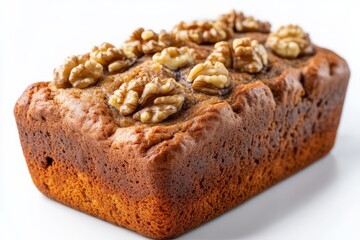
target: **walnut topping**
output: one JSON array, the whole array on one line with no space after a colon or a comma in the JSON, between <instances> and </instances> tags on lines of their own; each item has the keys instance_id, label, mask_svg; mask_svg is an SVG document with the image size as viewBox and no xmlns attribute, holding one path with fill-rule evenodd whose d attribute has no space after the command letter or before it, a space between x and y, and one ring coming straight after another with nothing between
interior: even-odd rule
<instances>
[{"instance_id":1,"label":"walnut topping","mask_svg":"<svg viewBox=\"0 0 360 240\"><path fill-rule=\"evenodd\" d=\"M128 55L134 55L138 57L140 57L143 55L142 46L142 37L141 39L142 32L145 30L142 28L138 28L133 32L128 40L123 44L122 48L124 52Z\"/></svg>"},{"instance_id":2,"label":"walnut topping","mask_svg":"<svg viewBox=\"0 0 360 240\"><path fill-rule=\"evenodd\" d=\"M194 49L191 49L187 47L175 48L177 47L169 47L161 51L161 53L157 53L152 57L154 61L164 65L170 69L175 70L176 70L194 61L193 57L194 51Z\"/></svg>"},{"instance_id":3,"label":"walnut topping","mask_svg":"<svg viewBox=\"0 0 360 240\"><path fill-rule=\"evenodd\" d=\"M113 95L109 98L109 104L119 110L120 113L125 116L130 115L137 109L138 105L139 96L143 90L145 84L141 80L143 79L135 79L137 80L132 80L128 83L123 83L118 90L115 91Z\"/></svg>"},{"instance_id":4,"label":"walnut topping","mask_svg":"<svg viewBox=\"0 0 360 240\"><path fill-rule=\"evenodd\" d=\"M139 57L143 54L153 54L161 51L165 48L178 45L180 43L176 39L174 33L169 33L163 30L161 30L159 34L157 34L151 30L145 30L142 28L138 28L140 29L135 30L128 41L121 47L127 54L131 54L135 55Z\"/></svg>"},{"instance_id":5,"label":"walnut topping","mask_svg":"<svg viewBox=\"0 0 360 240\"><path fill-rule=\"evenodd\" d=\"M79 55L77 56L73 56L66 58L65 63L59 67L54 70L54 79L55 85L59 88L64 88L72 86L78 88L85 88L92 85L96 84L99 79L100 79L102 75L103 69L102 65L91 59L90 60L88 55Z\"/></svg>"},{"instance_id":6,"label":"walnut topping","mask_svg":"<svg viewBox=\"0 0 360 240\"><path fill-rule=\"evenodd\" d=\"M250 16L251 17L246 17L242 12L238 13L234 11L231 12L231 13L223 15L218 20L224 23L230 28L237 32L258 32L269 33L271 28L271 26L269 22L264 22L257 20Z\"/></svg>"},{"instance_id":7,"label":"walnut topping","mask_svg":"<svg viewBox=\"0 0 360 240\"><path fill-rule=\"evenodd\" d=\"M247 37L245 38L238 38L233 41L234 57L234 61L233 65L234 69L238 69L239 71L251 73L256 73L261 71L268 63L267 53L263 45L259 44L257 40L253 40Z\"/></svg>"},{"instance_id":8,"label":"walnut topping","mask_svg":"<svg viewBox=\"0 0 360 240\"><path fill-rule=\"evenodd\" d=\"M225 41L222 41L215 44L213 52L208 56L207 61L209 61L213 64L217 63L215 62L220 62L224 64L226 66L224 67L230 68L232 64L231 50L230 47L229 43Z\"/></svg>"},{"instance_id":9,"label":"walnut topping","mask_svg":"<svg viewBox=\"0 0 360 240\"><path fill-rule=\"evenodd\" d=\"M116 47L109 43L104 42L99 46L95 46L90 54L90 58L101 64L101 65L105 67L107 66L109 72L112 73L123 70L131 66L131 65L135 63L136 59L137 58L133 55L128 56L122 49Z\"/></svg>"},{"instance_id":10,"label":"walnut topping","mask_svg":"<svg viewBox=\"0 0 360 240\"><path fill-rule=\"evenodd\" d=\"M188 24L184 22L180 22L174 29L173 31L180 40L185 41L189 40L198 44L205 43L215 43L226 39L232 36L232 31L229 30L225 24L219 21L195 21Z\"/></svg>"},{"instance_id":11,"label":"walnut topping","mask_svg":"<svg viewBox=\"0 0 360 240\"><path fill-rule=\"evenodd\" d=\"M184 98L180 92L178 83L172 78L162 79L157 78L150 81L144 78L137 78L139 79L134 79L127 83L123 83L118 90L116 90L112 96L110 96L108 103L112 106L119 110L120 113L125 116L133 114L138 108L143 109L134 114L133 118L144 123L156 123L162 121L172 114L178 112L181 108Z\"/></svg>"},{"instance_id":12,"label":"walnut topping","mask_svg":"<svg viewBox=\"0 0 360 240\"><path fill-rule=\"evenodd\" d=\"M142 32L141 36L142 40L147 41L153 40L155 38L156 34L151 30L146 30Z\"/></svg>"},{"instance_id":13,"label":"walnut topping","mask_svg":"<svg viewBox=\"0 0 360 240\"><path fill-rule=\"evenodd\" d=\"M158 97L154 100L154 104L151 106L143 109L134 114L133 118L138 121L140 121L143 123L158 123L164 120L174 113L178 112L181 108L185 99L184 95L178 94L180 95L166 96L162 97Z\"/></svg>"},{"instance_id":14,"label":"walnut topping","mask_svg":"<svg viewBox=\"0 0 360 240\"><path fill-rule=\"evenodd\" d=\"M145 54L149 53L149 54L158 52L162 50L166 45L167 47L167 43L166 43L159 41L159 38L157 34L156 34L151 30L145 30L141 35L142 40L143 44L142 45L142 49Z\"/></svg>"},{"instance_id":15,"label":"walnut topping","mask_svg":"<svg viewBox=\"0 0 360 240\"><path fill-rule=\"evenodd\" d=\"M159 96L162 96L171 94L176 89L178 85L175 80L171 78L163 79L156 78L150 82L145 85L141 98L139 99L139 103L142 105L146 105L150 102L155 98Z\"/></svg>"},{"instance_id":16,"label":"walnut topping","mask_svg":"<svg viewBox=\"0 0 360 240\"><path fill-rule=\"evenodd\" d=\"M215 64L210 63L212 62L206 61L208 62L198 64L191 70L188 76L187 81L192 83L192 88L197 91L213 95L223 95L227 93L230 89L231 81L228 75L228 71L222 62L215 62Z\"/></svg>"},{"instance_id":17,"label":"walnut topping","mask_svg":"<svg viewBox=\"0 0 360 240\"><path fill-rule=\"evenodd\" d=\"M279 28L276 32L271 33L268 37L266 45L271 48L273 52L282 57L289 58L296 58L300 55L305 55L313 53L313 50L308 34L305 33L301 27L294 25L286 25L288 26L283 26Z\"/></svg>"}]
</instances>

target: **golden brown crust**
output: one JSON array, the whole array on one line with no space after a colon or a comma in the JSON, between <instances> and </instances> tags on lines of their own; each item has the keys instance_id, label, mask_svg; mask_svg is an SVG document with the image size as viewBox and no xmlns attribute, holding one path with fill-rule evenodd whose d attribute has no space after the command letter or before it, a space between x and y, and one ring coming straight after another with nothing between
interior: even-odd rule
<instances>
[{"instance_id":1,"label":"golden brown crust","mask_svg":"<svg viewBox=\"0 0 360 240\"><path fill-rule=\"evenodd\" d=\"M86 89L58 89L51 83L37 83L29 87L18 101L14 110L24 154L34 183L45 195L67 205L153 238L163 239L175 237L228 210L279 181L303 168L327 153L333 147L349 77L349 70L346 62L331 51L316 47L315 55L292 60L279 58L268 51L269 66L258 74L240 73L230 69L229 73L233 82L232 90L227 96L211 96L194 92L186 81L191 65L176 72L151 62L149 56L142 57L130 70L113 76L113 82L104 77L97 86ZM109 95L123 83L137 77L175 78L181 86L186 96L182 111L159 124L145 125L135 121L130 117L124 117L107 104ZM195 64L203 62L212 51L212 46L186 44L195 49ZM250 36L264 44L267 35L262 33L242 33L235 36Z\"/></svg>"}]
</instances>

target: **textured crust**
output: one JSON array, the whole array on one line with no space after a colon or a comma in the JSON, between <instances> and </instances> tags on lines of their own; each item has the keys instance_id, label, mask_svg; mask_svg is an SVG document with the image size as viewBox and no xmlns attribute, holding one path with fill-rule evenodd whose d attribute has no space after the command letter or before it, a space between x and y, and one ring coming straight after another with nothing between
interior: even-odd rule
<instances>
[{"instance_id":1,"label":"textured crust","mask_svg":"<svg viewBox=\"0 0 360 240\"><path fill-rule=\"evenodd\" d=\"M55 200L118 225L126 227L149 237L163 239L178 236L228 210L325 155L333 146L339 122L350 72L345 61L330 51L318 48L314 56L299 61L298 67L290 67L276 58L270 74L257 77L257 82L253 77L245 84L237 84L227 98L205 99L202 103L192 104L190 99L187 110L162 125L132 125L125 127L126 119L121 122L116 121L113 110L106 105L107 94L103 90L116 88L120 84L116 82L86 91L55 90L51 83L31 84L18 101L14 110L24 154L34 183L42 193ZM160 75L172 75L164 70ZM261 41L261 34L256 37Z\"/></svg>"}]
</instances>

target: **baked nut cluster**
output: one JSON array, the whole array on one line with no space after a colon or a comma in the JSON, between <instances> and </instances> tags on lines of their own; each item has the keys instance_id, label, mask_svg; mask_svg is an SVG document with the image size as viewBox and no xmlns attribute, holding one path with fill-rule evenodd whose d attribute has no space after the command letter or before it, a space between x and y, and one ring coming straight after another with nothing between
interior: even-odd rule
<instances>
[{"instance_id":1,"label":"baked nut cluster","mask_svg":"<svg viewBox=\"0 0 360 240\"><path fill-rule=\"evenodd\" d=\"M123 83L118 90L115 91L113 95L110 96L108 103L112 106L116 108L121 114L125 116L130 115L135 112L139 104L138 102L142 92L148 80L143 77L142 78L134 79L129 82Z\"/></svg>"},{"instance_id":2,"label":"baked nut cluster","mask_svg":"<svg viewBox=\"0 0 360 240\"><path fill-rule=\"evenodd\" d=\"M104 42L99 46L97 46L93 47L92 51L90 54L90 58L101 64L103 67L107 67L109 73L113 73L126 69L136 62L136 57L132 55L128 56L122 49L116 47L109 43Z\"/></svg>"},{"instance_id":3,"label":"baked nut cluster","mask_svg":"<svg viewBox=\"0 0 360 240\"><path fill-rule=\"evenodd\" d=\"M230 13L222 15L218 20L224 23L235 32L256 32L269 33L271 28L271 24L268 22L264 22L257 20L250 16L251 17L247 17L241 12L237 13L234 11L230 12Z\"/></svg>"},{"instance_id":4,"label":"baked nut cluster","mask_svg":"<svg viewBox=\"0 0 360 240\"><path fill-rule=\"evenodd\" d=\"M135 30L130 37L125 43L122 47L126 53L131 53L139 57L145 54L153 54L161 51L165 48L172 46L177 46L178 42L175 37L174 33L169 33L163 30L158 34L151 30L145 30L142 28L138 28L140 29Z\"/></svg>"},{"instance_id":5,"label":"baked nut cluster","mask_svg":"<svg viewBox=\"0 0 360 240\"><path fill-rule=\"evenodd\" d=\"M259 44L257 40L254 40L250 38L246 37L247 38L238 38L233 41L234 59L233 68L238 70L241 72L253 73L257 73L261 71L268 64L268 60L267 53L263 45Z\"/></svg>"},{"instance_id":6,"label":"baked nut cluster","mask_svg":"<svg viewBox=\"0 0 360 240\"><path fill-rule=\"evenodd\" d=\"M214 45L214 49L212 53L207 57L207 61L212 62L210 63L215 64L216 62L220 62L223 63L226 68L230 68L232 64L232 57L231 53L230 44L226 41L220 41L222 42L218 42Z\"/></svg>"},{"instance_id":7,"label":"baked nut cluster","mask_svg":"<svg viewBox=\"0 0 360 240\"><path fill-rule=\"evenodd\" d=\"M157 62L164 65L168 68L172 70L176 70L185 66L189 64L189 63L193 63L194 59L193 60L194 49L193 49L186 47L176 48L178 47L169 47L167 48L166 48L160 52L153 55L152 59Z\"/></svg>"},{"instance_id":8,"label":"baked nut cluster","mask_svg":"<svg viewBox=\"0 0 360 240\"><path fill-rule=\"evenodd\" d=\"M269 34L266 44L273 52L282 57L289 58L296 58L301 55L311 54L313 51L310 40L307 34L303 30L302 28L296 25L289 25L280 27L276 32Z\"/></svg>"},{"instance_id":9,"label":"baked nut cluster","mask_svg":"<svg viewBox=\"0 0 360 240\"><path fill-rule=\"evenodd\" d=\"M112 44L104 42L99 46L93 47L92 51L88 54L83 55L71 56L65 59L64 63L57 68L54 69L54 83L57 88L68 88L66 87L85 88L95 85L103 75L104 67L110 74L125 70L135 63L137 57L133 55L128 55L122 50L113 46Z\"/></svg>"},{"instance_id":10,"label":"baked nut cluster","mask_svg":"<svg viewBox=\"0 0 360 240\"><path fill-rule=\"evenodd\" d=\"M143 123L157 123L161 122L166 119L171 115L177 113L181 109L184 102L185 98L183 95L179 94L178 95L159 97L155 98L155 99L152 106L148 107L146 107L137 112L133 115L133 119L134 119Z\"/></svg>"},{"instance_id":11,"label":"baked nut cluster","mask_svg":"<svg viewBox=\"0 0 360 240\"><path fill-rule=\"evenodd\" d=\"M215 62L215 65L209 61L198 64L192 68L188 76L187 81L192 83L192 88L196 91L212 95L224 95L228 93L231 85L231 81L227 70L223 63L219 62Z\"/></svg>"},{"instance_id":12,"label":"baked nut cluster","mask_svg":"<svg viewBox=\"0 0 360 240\"><path fill-rule=\"evenodd\" d=\"M157 78L150 80L143 77L143 78L134 79L127 83L123 83L118 90L115 91L113 95L110 96L108 103L119 111L124 116L132 115L135 111L141 109L133 115L133 118L144 123L157 123L167 118L180 110L185 99L181 92L177 82L171 78L161 79Z\"/></svg>"},{"instance_id":13,"label":"baked nut cluster","mask_svg":"<svg viewBox=\"0 0 360 240\"><path fill-rule=\"evenodd\" d=\"M180 111L189 91L184 89L189 88L196 92L211 95L226 95L237 82L233 83L231 75L236 72L254 74L262 72L270 66L267 51L263 45L256 40L248 37L254 35L247 32L255 32L259 33L267 38L265 46L279 57L293 59L313 53L314 51L308 35L299 26L293 25L284 26L272 33L270 23L258 20L250 16L246 16L241 12L233 11L214 20L208 21L194 21L190 23L180 22L170 33L162 30L158 33L142 28L136 29L122 46L118 47L106 42L93 48L91 52L86 54L68 57L64 64L54 70L54 83L57 88L84 88L96 85L100 81L107 82L117 80L123 84L109 96L108 104L118 110L121 115L130 116L135 120L144 123L157 123ZM121 74L118 79L115 74L119 74L132 67L138 61L138 73L131 77L122 79ZM150 72L159 72L160 69L171 72L179 82L171 78L163 77L157 78ZM143 68L142 64L148 61L154 62L153 68ZM186 84L184 80L190 83Z\"/></svg>"},{"instance_id":14,"label":"baked nut cluster","mask_svg":"<svg viewBox=\"0 0 360 240\"><path fill-rule=\"evenodd\" d=\"M182 41L190 41L194 42L198 44L207 43L214 43L228 39L232 35L231 33L225 24L219 21L194 21L191 23L180 22L178 25L176 25L173 31L178 39Z\"/></svg>"},{"instance_id":15,"label":"baked nut cluster","mask_svg":"<svg viewBox=\"0 0 360 240\"><path fill-rule=\"evenodd\" d=\"M244 38L238 38L234 39L231 48L229 43L224 41L215 44L213 52L208 56L207 60L213 64L217 62L223 63L226 68L232 68L240 72L253 73L257 73L267 66L268 62L267 52L263 45L256 40L246 37Z\"/></svg>"},{"instance_id":16,"label":"baked nut cluster","mask_svg":"<svg viewBox=\"0 0 360 240\"><path fill-rule=\"evenodd\" d=\"M65 59L65 63L54 70L54 82L57 88L63 88L71 86L78 88L85 88L92 85L96 84L101 77L103 73L103 69L102 65L95 61L90 59L89 55L79 55L75 56L71 56Z\"/></svg>"}]
</instances>

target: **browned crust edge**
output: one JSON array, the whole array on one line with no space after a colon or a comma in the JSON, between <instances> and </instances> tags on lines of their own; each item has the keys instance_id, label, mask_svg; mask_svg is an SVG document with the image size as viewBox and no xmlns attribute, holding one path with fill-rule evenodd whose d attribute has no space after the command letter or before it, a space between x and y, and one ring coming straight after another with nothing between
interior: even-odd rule
<instances>
[{"instance_id":1,"label":"browned crust edge","mask_svg":"<svg viewBox=\"0 0 360 240\"><path fill-rule=\"evenodd\" d=\"M77 112L62 111L54 101L47 83L40 83L30 86L18 101L14 110L24 154L34 183L44 194L58 201L111 222L154 238L168 238L177 236L224 212L325 155L332 147L335 139L350 72L345 61L328 50L320 50L303 69L290 69L272 81L255 82L235 88L229 100L211 105L199 107L200 115L181 123L169 126L142 127L119 129L112 133L112 127L102 127L108 123L99 113L88 113L95 123L101 122L101 128L95 129L84 125L83 119L76 123L71 117ZM103 131L110 131L110 138L101 137L109 134Z\"/></svg>"}]
</instances>

